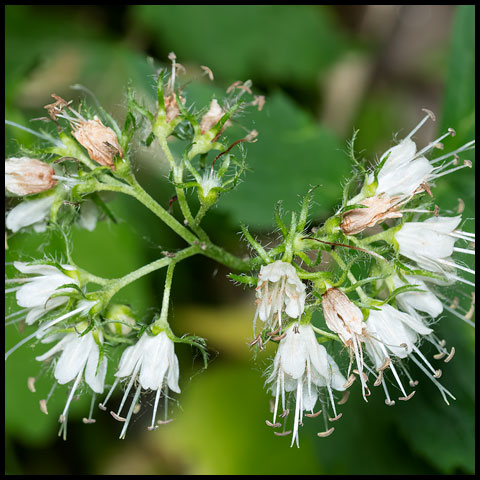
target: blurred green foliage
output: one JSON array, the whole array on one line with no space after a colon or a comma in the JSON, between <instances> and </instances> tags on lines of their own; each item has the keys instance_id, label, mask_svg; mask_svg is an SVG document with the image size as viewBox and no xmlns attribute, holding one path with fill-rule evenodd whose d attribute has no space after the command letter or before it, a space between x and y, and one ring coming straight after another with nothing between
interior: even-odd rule
<instances>
[{"instance_id":1,"label":"blurred green foliage","mask_svg":"<svg viewBox=\"0 0 480 480\"><path fill-rule=\"evenodd\" d=\"M45 371L37 383L37 393L29 393L26 379L40 371L34 357L47 349L42 345L20 348L6 363L6 471L10 474L168 474L428 474L474 473L474 330L447 314L438 326L441 337L458 350L455 358L443 368L442 382L458 399L447 408L435 387L417 371L420 383L413 400L389 409L377 390L366 405L355 384L333 436L319 440L314 420L306 422L300 436L301 450L289 448L289 439L275 437L263 421L269 417L269 396L263 389L262 371L270 359L266 354L254 362L246 344L251 332L251 296L240 288L234 288L225 277L228 272L208 260L193 258L178 267L174 281L172 327L177 334L192 333L206 337L212 351L212 365L203 374L189 347L179 347L182 381L174 422L152 433L144 430L151 400L147 398L125 442L118 441L119 425L99 410L94 425L82 425L90 399L84 396L72 405L67 446L56 437L58 415L67 397L60 388L49 402L49 416L42 415L37 404L50 390L51 376ZM259 141L247 147L250 170L237 190L225 195L205 220L214 238L238 253L248 250L239 244L238 222L246 222L258 236L272 230L274 202L281 199L286 210L295 209L309 186L318 184L312 214L317 223L340 201L341 183L348 173L345 136L334 132L330 125L318 122L326 93L319 87L327 73L350 53L361 51L373 60L382 42L366 41L342 24L333 8L326 6L196 6L58 7L17 5L6 7L6 118L36 128L28 119L39 117L52 92L73 99L79 95L68 86L80 82L93 91L104 107L123 121L126 86L129 82L147 103L154 104L153 71L146 60L148 54L163 63L171 49L188 69L207 64L217 76L213 86L203 81L188 86L188 97L206 105L214 93L218 98L233 80L252 78L256 92L268 97L264 109L241 118L240 123L259 132ZM76 229L72 232L73 256L78 264L98 275L118 276L157 258L162 250L181 248L181 243L131 199L116 198L109 203L119 223L103 222L91 233ZM459 6L455 11L449 50L443 53L442 71L429 72L433 84L444 78L443 103L439 132L454 126L458 135L444 142L447 152L474 137L474 6ZM348 131L360 126L359 146L372 161L390 145L393 131L409 131L414 123L405 125L404 99L413 95L406 80L401 86L388 84L365 90ZM440 179L435 190L437 204L454 212L460 195L465 202L465 218L474 218L474 179L471 171L464 170ZM5 262L31 259L64 251L60 236L19 233L10 237ZM133 284L119 294L147 322L161 303L163 272L158 272ZM148 191L165 206L172 192L153 144L150 151L138 145L138 176ZM7 127L6 155L17 153L17 142L31 144L38 140L25 132ZM6 329L6 349L22 338L15 326ZM13 297L7 294L6 313L14 311ZM108 368L112 376L115 362L113 357ZM468 221L465 229L473 231L473 221ZM144 140L149 131L138 134Z\"/></svg>"}]
</instances>

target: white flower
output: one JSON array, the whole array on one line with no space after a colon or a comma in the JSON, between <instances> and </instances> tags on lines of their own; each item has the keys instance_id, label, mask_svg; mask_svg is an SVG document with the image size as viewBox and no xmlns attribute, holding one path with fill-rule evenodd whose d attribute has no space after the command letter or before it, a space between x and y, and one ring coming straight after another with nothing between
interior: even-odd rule
<instances>
[{"instance_id":1,"label":"white flower","mask_svg":"<svg viewBox=\"0 0 480 480\"><path fill-rule=\"evenodd\" d=\"M107 359L104 357L100 359L100 352L99 345L103 345L103 336L101 332L96 329L82 335L88 326L87 322L83 322L76 326L76 331L65 335L54 347L44 354L36 357L36 361L43 361L49 359L58 352L62 352L55 364L54 377L59 384L65 384L74 380L67 402L59 420L62 424L59 435L63 430L66 439L66 425L68 414L70 404L82 378L95 394L102 393L104 389L104 385L107 368ZM58 335L50 335L44 339L51 341L58 338ZM85 423L92 423L91 418Z\"/></svg>"},{"instance_id":2,"label":"white flower","mask_svg":"<svg viewBox=\"0 0 480 480\"><path fill-rule=\"evenodd\" d=\"M5 160L5 189L17 195L26 195L40 193L50 189L57 184L57 180L54 178L55 172L51 165L36 159L25 157L17 158L13 157Z\"/></svg>"},{"instance_id":3,"label":"white flower","mask_svg":"<svg viewBox=\"0 0 480 480\"><path fill-rule=\"evenodd\" d=\"M257 301L258 305L254 321L254 329L257 315L268 327L272 328L275 322L274 315L277 314L276 320L281 327L282 317L281 317L283 310L290 318L298 318L303 314L304 310L306 295L305 291L306 287L299 278L295 268L290 264L279 260L261 267L258 277L258 282L256 290Z\"/></svg>"},{"instance_id":4,"label":"white flower","mask_svg":"<svg viewBox=\"0 0 480 480\"><path fill-rule=\"evenodd\" d=\"M413 316L416 310L427 313L434 318L438 317L443 312L443 305L439 298L428 288L424 281L417 277L413 278L404 275L406 282L400 279L399 275L394 275L393 282L396 289L406 285L417 285L420 291L409 291L397 295L396 300L401 309Z\"/></svg>"},{"instance_id":5,"label":"white flower","mask_svg":"<svg viewBox=\"0 0 480 480\"><path fill-rule=\"evenodd\" d=\"M434 272L443 274L447 280L454 279L462 281L469 284L471 283L459 277L455 274L455 269L460 269L470 273L474 273L474 271L455 262L449 257L456 251L465 253L474 254L474 250L458 249L453 244L466 233L456 230L461 220L461 216L454 217L432 217L422 222L406 222L395 234L395 239L398 243L399 253L416 262L420 268Z\"/></svg>"},{"instance_id":6,"label":"white flower","mask_svg":"<svg viewBox=\"0 0 480 480\"><path fill-rule=\"evenodd\" d=\"M139 397L141 388L148 390L157 390L151 426L149 430L155 429L156 414L161 392L167 398L168 388L180 394L180 389L178 384L179 372L178 360L174 350L174 342L168 337L167 332L163 331L154 336L144 333L135 345L129 347L123 352L116 375L117 378L101 408L105 409L105 404L121 378L131 377L117 413L111 412L115 419L126 422L119 438L124 439L131 416ZM126 419L119 417L130 389L136 380L138 384L137 389Z\"/></svg>"},{"instance_id":7,"label":"white flower","mask_svg":"<svg viewBox=\"0 0 480 480\"><path fill-rule=\"evenodd\" d=\"M275 403L273 421L274 426L280 426L275 424L280 394L282 398L283 417L287 415L285 399L285 392L295 392L296 403L292 444L296 441L297 446L299 445L298 436L298 427L302 420L304 410L312 411L310 416L314 415L313 410L318 398L318 388L326 387L334 414L332 421L340 418L341 414L337 415L333 398L332 389L343 391L346 381L335 362L322 345L318 343L313 329L311 325L294 324L287 329L285 338L281 340L277 353L274 360L273 370L266 382L272 383L271 390L275 397ZM332 429L324 433L331 434Z\"/></svg>"},{"instance_id":8,"label":"white flower","mask_svg":"<svg viewBox=\"0 0 480 480\"><path fill-rule=\"evenodd\" d=\"M24 227L32 226L36 232L41 232L45 230L46 226L46 220L50 213L51 207L54 201L54 195L51 195L22 202L16 206L7 214L6 221L6 227L15 233Z\"/></svg>"},{"instance_id":9,"label":"white flower","mask_svg":"<svg viewBox=\"0 0 480 480\"><path fill-rule=\"evenodd\" d=\"M386 396L386 405L392 405L396 402L391 401L383 375L383 371L389 367L392 372L399 387L403 394L400 400L408 400L413 396L414 392L407 396L392 359L412 359L427 376L436 384L447 404L446 394L454 398L436 379L440 377L442 370L435 370L418 348L417 344L422 336L428 336L434 331L426 326L421 316L414 316L399 311L386 303L377 310L371 310L367 321L366 336L366 349L379 374L375 385L382 383ZM409 377L411 386L415 386L416 382ZM425 368L424 364L428 367L429 371Z\"/></svg>"},{"instance_id":10,"label":"white flower","mask_svg":"<svg viewBox=\"0 0 480 480\"><path fill-rule=\"evenodd\" d=\"M95 229L97 222L99 213L97 208L95 204L92 200L86 199L88 200L83 201L80 207L80 215L78 219L78 224L83 228L89 231L93 231Z\"/></svg>"},{"instance_id":11,"label":"white flower","mask_svg":"<svg viewBox=\"0 0 480 480\"><path fill-rule=\"evenodd\" d=\"M349 299L343 292L336 288L328 288L326 292L322 295L322 306L325 320L327 325L330 330L338 334L341 340L350 350L350 363L347 376L350 376L350 371L353 359L355 357L362 386L362 394L365 400L368 389L365 382L363 371L364 362L362 348L361 344L364 340L365 329L366 325L361 310L353 303Z\"/></svg>"},{"instance_id":12,"label":"white flower","mask_svg":"<svg viewBox=\"0 0 480 480\"><path fill-rule=\"evenodd\" d=\"M81 285L76 277L76 272L75 268L69 265L61 265L66 270L72 272L72 276L67 275L54 266L41 264L31 264L15 261L14 267L22 273L35 276L24 278L12 279L16 282L26 282L22 285L15 288L17 304L22 307L27 308L26 322L29 326L46 313L64 304L69 300L69 296L61 296L50 298L53 294L57 294L63 292L72 292L74 288L69 288L61 289L62 285L71 284Z\"/></svg>"}]
</instances>

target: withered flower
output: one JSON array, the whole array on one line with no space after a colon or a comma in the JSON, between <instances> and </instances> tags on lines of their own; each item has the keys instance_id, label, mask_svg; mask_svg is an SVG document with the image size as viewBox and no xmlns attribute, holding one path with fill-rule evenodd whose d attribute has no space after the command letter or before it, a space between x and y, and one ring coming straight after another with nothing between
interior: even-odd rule
<instances>
[{"instance_id":1,"label":"withered flower","mask_svg":"<svg viewBox=\"0 0 480 480\"><path fill-rule=\"evenodd\" d=\"M25 157L17 158L13 157L5 160L5 188L10 192L21 196L39 193L50 189L56 185L57 181L54 177L55 173L54 169L48 164L36 159Z\"/></svg>"},{"instance_id":2,"label":"withered flower","mask_svg":"<svg viewBox=\"0 0 480 480\"><path fill-rule=\"evenodd\" d=\"M123 158L123 152L114 131L110 128L104 125L96 115L93 120L82 121L73 129L72 134L81 145L86 148L91 159L102 165L114 168L113 158L117 155Z\"/></svg>"},{"instance_id":3,"label":"withered flower","mask_svg":"<svg viewBox=\"0 0 480 480\"><path fill-rule=\"evenodd\" d=\"M344 234L349 235L354 235L359 233L368 227L371 227L388 218L399 218L403 215L397 210L400 202L400 197L390 197L374 196L364 200L360 203L368 208L356 208L348 211L343 214L343 220L340 226Z\"/></svg>"}]
</instances>

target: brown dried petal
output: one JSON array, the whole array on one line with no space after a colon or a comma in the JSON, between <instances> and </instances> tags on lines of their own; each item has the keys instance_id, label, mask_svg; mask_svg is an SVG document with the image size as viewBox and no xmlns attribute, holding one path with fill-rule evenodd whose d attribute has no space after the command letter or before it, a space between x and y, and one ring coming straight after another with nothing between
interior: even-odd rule
<instances>
[{"instance_id":1,"label":"brown dried petal","mask_svg":"<svg viewBox=\"0 0 480 480\"><path fill-rule=\"evenodd\" d=\"M342 223L340 226L343 232L347 235L354 235L359 233L368 227L371 227L388 218L399 218L403 215L397 209L399 197L370 197L360 203L368 208L358 208L350 210L344 213Z\"/></svg>"},{"instance_id":2,"label":"brown dried petal","mask_svg":"<svg viewBox=\"0 0 480 480\"><path fill-rule=\"evenodd\" d=\"M110 167L114 167L113 159L116 155L120 155L123 159L123 152L118 142L118 140L113 130L102 124L98 117L94 117L94 119L84 122L76 129L72 133L78 142L88 151L90 158L101 165Z\"/></svg>"}]
</instances>

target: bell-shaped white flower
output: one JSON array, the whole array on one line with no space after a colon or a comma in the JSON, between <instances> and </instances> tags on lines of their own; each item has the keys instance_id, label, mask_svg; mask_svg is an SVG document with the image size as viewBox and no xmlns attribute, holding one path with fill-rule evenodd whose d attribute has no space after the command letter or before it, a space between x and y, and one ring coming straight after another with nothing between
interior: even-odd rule
<instances>
[{"instance_id":1,"label":"bell-shaped white flower","mask_svg":"<svg viewBox=\"0 0 480 480\"><path fill-rule=\"evenodd\" d=\"M454 398L436 379L440 377L442 370L435 370L418 348L417 344L422 336L428 336L434 331L425 325L424 320L419 316L414 316L401 312L390 305L386 304L375 310L371 310L367 321L366 336L366 350L379 374L375 385L382 383L386 396L386 405L392 405L396 402L391 400L383 375L385 369L390 368L403 395L400 400L408 400L413 396L414 392L407 395L394 364L394 360L412 359L437 386L446 402L446 394ZM416 383L409 377L411 386L415 387Z\"/></svg>"},{"instance_id":2,"label":"bell-shaped white flower","mask_svg":"<svg viewBox=\"0 0 480 480\"><path fill-rule=\"evenodd\" d=\"M16 292L16 299L19 306L27 309L26 322L29 325L33 323L48 312L64 304L69 300L69 296L57 296L50 298L53 294L65 292L72 292L73 288L69 287L62 289L62 285L73 284L80 286L76 273L76 269L69 265L62 265L63 269L71 272L71 276L67 275L54 266L42 264L31 264L15 261L14 265L17 270L24 274L31 275L30 277L10 279L9 282L14 283L22 283L22 285L11 289Z\"/></svg>"},{"instance_id":3,"label":"bell-shaped white flower","mask_svg":"<svg viewBox=\"0 0 480 480\"><path fill-rule=\"evenodd\" d=\"M73 385L63 412L60 417L60 421L62 424L60 432L64 432L64 438L66 438L66 425L69 407L75 393L82 379L82 378L95 394L103 393L105 379L107 368L107 361L106 357L100 355L100 347L103 343L103 336L100 330L94 330L84 333L88 326L87 322L83 322L76 326L76 331L71 333L67 333L56 345L44 354L36 357L36 361L43 361L49 359L59 352L61 353L55 364L54 375L57 383L64 384L74 381ZM50 335L43 340L48 341L58 339L58 335ZM90 419L87 423L91 423L92 419Z\"/></svg>"},{"instance_id":4,"label":"bell-shaped white flower","mask_svg":"<svg viewBox=\"0 0 480 480\"><path fill-rule=\"evenodd\" d=\"M316 416L313 411L318 398L318 389L323 387L327 389L335 417L331 421L339 419L341 414L337 416L332 390L343 391L345 387L346 379L340 372L338 366L322 345L318 343L312 325L294 324L287 328L285 337L281 340L274 360L273 369L266 383L272 383L271 390L275 397L275 403L273 421L274 426L280 426L276 421L279 399L281 394L283 412L280 416L285 416L289 413L286 409L286 392L294 392L296 402L292 443L299 445L298 434L298 427L302 421L304 409L312 413L307 416ZM330 434L333 429L324 432ZM324 409L325 420L326 422L326 409Z\"/></svg>"},{"instance_id":5,"label":"bell-shaped white flower","mask_svg":"<svg viewBox=\"0 0 480 480\"><path fill-rule=\"evenodd\" d=\"M151 426L149 430L155 429L156 412L162 391L164 392L164 397L167 398L169 388L175 392L180 393L178 382L179 374L179 366L177 357L174 351L174 344L165 331L161 332L154 336L144 333L135 345L129 347L123 352L116 374L116 380L105 400L100 406L103 410L107 401L120 379L130 378L127 388L117 413L111 412L116 419L125 423L119 438L124 439L128 425L142 388L146 390L156 390L156 396ZM126 418L120 416L127 397L135 381L138 385L134 398Z\"/></svg>"},{"instance_id":6,"label":"bell-shaped white flower","mask_svg":"<svg viewBox=\"0 0 480 480\"><path fill-rule=\"evenodd\" d=\"M440 300L429 288L424 281L417 277L413 278L406 275L404 276L405 282L397 275L394 275L393 282L396 289L406 285L414 285L418 287L419 291L408 291L397 295L396 298L397 303L402 310L413 316L415 311L425 312L434 318L438 317L443 311L443 304Z\"/></svg>"},{"instance_id":7,"label":"bell-shaped white flower","mask_svg":"<svg viewBox=\"0 0 480 480\"><path fill-rule=\"evenodd\" d=\"M46 228L46 220L50 213L50 210L54 201L54 195L50 195L38 198L22 202L9 211L6 217L6 228L14 232L16 232L25 227L32 226L36 232L43 232Z\"/></svg>"},{"instance_id":8,"label":"bell-shaped white flower","mask_svg":"<svg viewBox=\"0 0 480 480\"><path fill-rule=\"evenodd\" d=\"M306 287L300 279L295 269L291 264L279 260L261 267L256 290L257 302L257 308L254 321L254 329L257 316L272 329L276 321L281 327L282 319L282 311L292 318L298 318L303 314L305 305L306 293Z\"/></svg>"},{"instance_id":9,"label":"bell-shaped white flower","mask_svg":"<svg viewBox=\"0 0 480 480\"><path fill-rule=\"evenodd\" d=\"M456 251L464 253L475 254L472 250L461 249L454 246L456 241L460 238L463 238L464 233L456 230L461 220L461 216L454 217L432 217L422 222L408 222L402 225L400 229L395 233L395 239L398 244L400 254L416 262L420 268L444 275L447 281L451 279L459 280L469 284L471 283L456 275L455 270L458 269L474 274L474 271L454 261L450 256Z\"/></svg>"}]
</instances>

